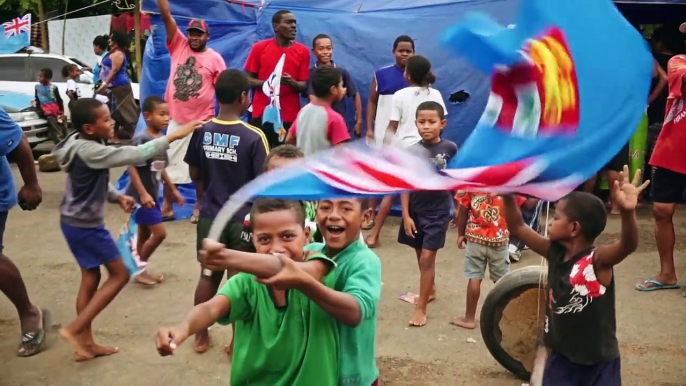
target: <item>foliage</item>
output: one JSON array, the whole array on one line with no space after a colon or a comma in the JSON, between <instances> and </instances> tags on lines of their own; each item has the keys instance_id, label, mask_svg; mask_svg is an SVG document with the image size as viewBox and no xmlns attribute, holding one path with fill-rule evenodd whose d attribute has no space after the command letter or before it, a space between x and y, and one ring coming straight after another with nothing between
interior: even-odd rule
<instances>
[{"instance_id":1,"label":"foliage","mask_svg":"<svg viewBox=\"0 0 686 386\"><path fill-rule=\"evenodd\" d=\"M15 17L30 12L37 14L38 12L38 2L41 0L0 0L0 13L7 14L15 15L9 17ZM44 12L47 12L51 10L60 10L60 15L67 4L67 0L42 0ZM71 0L69 3L69 10L76 10L93 4L102 0ZM107 5L103 5L105 12L103 13L110 13L111 7ZM95 7L90 9L97 11L101 7ZM103 12L101 9L99 13Z\"/></svg>"}]
</instances>

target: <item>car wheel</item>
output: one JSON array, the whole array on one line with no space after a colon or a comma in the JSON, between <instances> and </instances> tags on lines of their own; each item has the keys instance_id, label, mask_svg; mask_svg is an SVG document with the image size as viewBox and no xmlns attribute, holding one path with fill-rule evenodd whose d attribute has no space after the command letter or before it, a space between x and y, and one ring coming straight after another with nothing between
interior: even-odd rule
<instances>
[{"instance_id":1,"label":"car wheel","mask_svg":"<svg viewBox=\"0 0 686 386\"><path fill-rule=\"evenodd\" d=\"M483 305L480 316L480 326L482 337L487 348L496 361L518 378L529 381L538 345L542 340L543 327L545 319L546 309L547 268L542 266L528 266L511 272L499 280L487 296Z\"/></svg>"}]
</instances>

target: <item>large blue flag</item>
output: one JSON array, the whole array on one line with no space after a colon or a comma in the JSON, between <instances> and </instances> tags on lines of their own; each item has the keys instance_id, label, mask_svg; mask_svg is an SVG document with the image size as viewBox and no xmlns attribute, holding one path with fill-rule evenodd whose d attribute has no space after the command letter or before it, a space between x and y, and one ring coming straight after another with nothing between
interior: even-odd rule
<instances>
[{"instance_id":1,"label":"large blue flag","mask_svg":"<svg viewBox=\"0 0 686 386\"><path fill-rule=\"evenodd\" d=\"M523 0L514 25L501 26L484 14L471 14L445 34L444 39L446 46L492 77L491 94L481 120L450 167L457 169L498 165L524 160L537 165L533 179L516 183L549 182L577 185L589 178L605 165L627 144L646 108L653 62L644 39L619 12L611 0Z\"/></svg>"},{"instance_id":2,"label":"large blue flag","mask_svg":"<svg viewBox=\"0 0 686 386\"><path fill-rule=\"evenodd\" d=\"M499 193L519 192L550 200L559 199L589 178L611 160L628 142L646 107L653 62L643 38L621 15L610 0L522 0L515 24L503 27L484 14L471 14L443 35L443 41L447 47L491 77L491 93L481 120L458 154L443 171L436 170L425 157L394 148L371 150L356 144L331 149L286 168L263 175L242 189L230 199L215 221L210 237L217 236L228 218L249 199L254 196L309 199L392 194L416 190L454 190L461 189Z\"/></svg>"}]
</instances>

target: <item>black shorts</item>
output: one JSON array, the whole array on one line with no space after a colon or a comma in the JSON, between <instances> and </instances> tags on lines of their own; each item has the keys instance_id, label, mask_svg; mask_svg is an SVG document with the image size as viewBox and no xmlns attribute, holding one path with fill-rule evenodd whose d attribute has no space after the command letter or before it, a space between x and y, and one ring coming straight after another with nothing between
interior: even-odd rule
<instances>
[{"instance_id":1,"label":"black shorts","mask_svg":"<svg viewBox=\"0 0 686 386\"><path fill-rule=\"evenodd\" d=\"M650 194L653 202L660 203L667 203L671 204L684 202L686 195L686 175L662 168L654 167L652 173Z\"/></svg>"},{"instance_id":2,"label":"black shorts","mask_svg":"<svg viewBox=\"0 0 686 386\"><path fill-rule=\"evenodd\" d=\"M2 211L4 212L0 212L0 253L1 255L4 249L4 234L6 226L6 224L8 216L8 211Z\"/></svg>"},{"instance_id":3,"label":"black shorts","mask_svg":"<svg viewBox=\"0 0 686 386\"><path fill-rule=\"evenodd\" d=\"M628 142L615 156L603 169L605 171L614 171L618 172L622 171L625 165L629 165L630 157L630 146Z\"/></svg>"},{"instance_id":4,"label":"black shorts","mask_svg":"<svg viewBox=\"0 0 686 386\"><path fill-rule=\"evenodd\" d=\"M430 215L420 215L410 214L415 224L417 232L414 238L408 236L405 232L404 227L404 223L401 222L398 237L398 243L406 245L416 249L423 249L431 251L436 251L444 247L447 233L451 218L450 214Z\"/></svg>"},{"instance_id":5,"label":"black shorts","mask_svg":"<svg viewBox=\"0 0 686 386\"><path fill-rule=\"evenodd\" d=\"M251 118L249 124L260 129L265 135L268 141L271 150L272 149L284 143L279 141L279 137L278 133L274 129L273 124L269 123L262 123L262 118ZM293 124L284 122L283 124L287 135L288 131Z\"/></svg>"},{"instance_id":6,"label":"black shorts","mask_svg":"<svg viewBox=\"0 0 686 386\"><path fill-rule=\"evenodd\" d=\"M562 354L552 351L547 360L544 371L542 386L621 386L621 367L620 358L617 358L607 363L596 365L581 365L572 362Z\"/></svg>"},{"instance_id":7,"label":"black shorts","mask_svg":"<svg viewBox=\"0 0 686 386\"><path fill-rule=\"evenodd\" d=\"M242 251L246 251L246 246L243 241L241 236L244 229L244 224L236 222L229 222L222 232L218 241L227 247L225 248ZM196 246L198 252L202 247L202 241L209 235L213 220L208 218L200 217L197 223L197 237ZM199 260L199 253L197 257Z\"/></svg>"}]
</instances>

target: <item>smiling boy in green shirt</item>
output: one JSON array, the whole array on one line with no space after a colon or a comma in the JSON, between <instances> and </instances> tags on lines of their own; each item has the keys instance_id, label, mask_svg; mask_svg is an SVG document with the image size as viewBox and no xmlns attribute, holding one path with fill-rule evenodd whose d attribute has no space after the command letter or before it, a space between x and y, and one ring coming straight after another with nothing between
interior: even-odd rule
<instances>
[{"instance_id":1,"label":"smiling boy in green shirt","mask_svg":"<svg viewBox=\"0 0 686 386\"><path fill-rule=\"evenodd\" d=\"M322 261L310 260L299 264L283 256L250 255L225 249L212 251L205 262L212 269L230 269L252 273L259 277L258 281L279 288L296 288L335 319L340 337L339 366L339 385L352 386L368 386L378 384L378 371L375 360L376 330L379 302L381 291L381 266L379 258L360 240L361 224L371 213L362 200L355 199L320 200L317 210L317 225L326 243L313 243L304 248L310 253L320 253L332 259L336 266L335 270L328 274L330 267ZM328 278L334 274L333 286L327 286L321 282L321 278Z\"/></svg>"}]
</instances>

